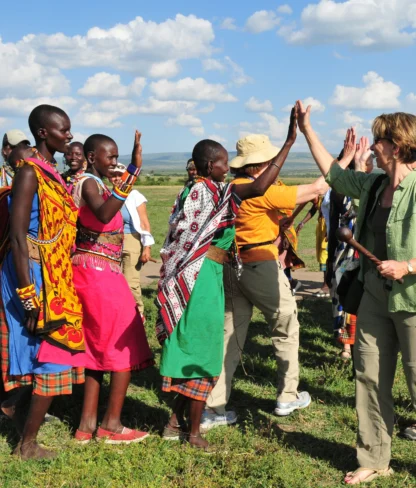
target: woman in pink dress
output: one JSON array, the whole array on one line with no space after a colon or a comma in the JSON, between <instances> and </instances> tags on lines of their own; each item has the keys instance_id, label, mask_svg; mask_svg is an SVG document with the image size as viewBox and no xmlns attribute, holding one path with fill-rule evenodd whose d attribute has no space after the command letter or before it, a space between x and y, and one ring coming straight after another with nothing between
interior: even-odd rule
<instances>
[{"instance_id":1,"label":"woman in pink dress","mask_svg":"<svg viewBox=\"0 0 416 488\"><path fill-rule=\"evenodd\" d=\"M79 209L78 228L75 251L72 259L74 271L74 283L83 306L86 349L85 359L86 375L84 399L81 421L75 437L79 442L89 443L95 430L97 439L105 438L105 442L113 444L137 442L147 437L147 433L126 428L121 424L120 416L132 370L140 370L154 363L136 303L121 270L121 257L123 238L123 221L120 210L139 173L142 164L140 134L136 131L132 162L111 192L102 181L103 177L112 178L116 176L118 149L115 141L104 135L92 135L85 141L84 150L88 163L88 172L80 178L74 190L73 198ZM96 430L99 394L104 371L111 372L110 394L106 411L100 427Z\"/></svg>"}]
</instances>

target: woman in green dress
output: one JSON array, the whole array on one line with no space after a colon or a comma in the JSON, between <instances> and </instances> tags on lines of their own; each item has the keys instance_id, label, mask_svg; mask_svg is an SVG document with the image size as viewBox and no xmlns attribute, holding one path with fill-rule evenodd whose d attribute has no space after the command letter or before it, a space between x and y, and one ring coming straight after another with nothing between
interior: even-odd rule
<instances>
[{"instance_id":1,"label":"woman in green dress","mask_svg":"<svg viewBox=\"0 0 416 488\"><path fill-rule=\"evenodd\" d=\"M292 110L287 140L276 157L269 156L268 147L264 148L265 160L271 161L266 170L252 183L237 185L224 183L228 170L228 153L222 145L212 140L202 140L195 146L192 155L198 174L189 192L178 198L169 221L170 229L161 252L163 263L158 289L159 318L156 329L159 341L163 344L161 364L161 373L163 377L162 391L178 393L172 415L164 431L163 438L171 440L186 438L193 447L207 449L208 443L199 433L201 417L208 396L215 385L222 368L224 312L223 263L231 259L238 273L240 267L237 250L234 241L234 220L242 200L261 196L277 178L281 168L296 138L296 117ZM184 417L187 407L189 411L190 430L188 434Z\"/></svg>"}]
</instances>

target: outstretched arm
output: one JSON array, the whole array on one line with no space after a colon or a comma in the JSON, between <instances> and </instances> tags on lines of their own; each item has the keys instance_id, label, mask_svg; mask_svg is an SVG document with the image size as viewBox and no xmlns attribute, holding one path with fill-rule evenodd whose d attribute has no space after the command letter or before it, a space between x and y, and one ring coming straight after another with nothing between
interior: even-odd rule
<instances>
[{"instance_id":1,"label":"outstretched arm","mask_svg":"<svg viewBox=\"0 0 416 488\"><path fill-rule=\"evenodd\" d=\"M297 124L295 107L293 107L291 112L290 121L287 138L282 148L276 156L271 161L268 168L252 183L247 184L235 185L233 191L243 200L264 195L267 190L276 180L291 148L296 140L296 136Z\"/></svg>"},{"instance_id":2,"label":"outstretched arm","mask_svg":"<svg viewBox=\"0 0 416 488\"><path fill-rule=\"evenodd\" d=\"M333 156L328 152L321 142L310 124L310 115L311 107L310 105L305 109L301 100L296 101L296 111L299 128L304 135L310 149L311 153L319 168L323 176L326 176L331 166L335 160Z\"/></svg>"}]
</instances>

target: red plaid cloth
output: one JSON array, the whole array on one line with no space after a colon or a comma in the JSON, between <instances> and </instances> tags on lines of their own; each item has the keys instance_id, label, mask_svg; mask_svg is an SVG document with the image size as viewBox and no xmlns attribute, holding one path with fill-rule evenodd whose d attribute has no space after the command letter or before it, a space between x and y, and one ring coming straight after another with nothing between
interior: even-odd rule
<instances>
[{"instance_id":1,"label":"red plaid cloth","mask_svg":"<svg viewBox=\"0 0 416 488\"><path fill-rule=\"evenodd\" d=\"M1 371L4 388L6 392L16 388L19 388L24 386L33 385L33 393L42 396L54 396L68 394L72 394L72 384L82 384L85 380L83 368L74 368L59 373L47 374L30 374L19 376L8 375L9 363L8 336L9 337L2 299L0 294L0 353Z\"/></svg>"},{"instance_id":2,"label":"red plaid cloth","mask_svg":"<svg viewBox=\"0 0 416 488\"><path fill-rule=\"evenodd\" d=\"M207 378L184 379L180 378L174 378L163 376L162 391L169 392L176 392L192 399L206 402L208 397L218 381L219 376Z\"/></svg>"},{"instance_id":3,"label":"red plaid cloth","mask_svg":"<svg viewBox=\"0 0 416 488\"><path fill-rule=\"evenodd\" d=\"M357 317L356 315L346 314L345 325L339 329L338 341L343 344L348 344L353 345L355 344L356 330L356 323Z\"/></svg>"}]
</instances>

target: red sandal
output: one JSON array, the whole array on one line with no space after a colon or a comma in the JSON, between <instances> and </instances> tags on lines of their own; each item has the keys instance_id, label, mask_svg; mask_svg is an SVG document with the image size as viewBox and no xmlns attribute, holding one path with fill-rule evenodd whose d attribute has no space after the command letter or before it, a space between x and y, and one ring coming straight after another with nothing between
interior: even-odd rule
<instances>
[{"instance_id":1,"label":"red sandal","mask_svg":"<svg viewBox=\"0 0 416 488\"><path fill-rule=\"evenodd\" d=\"M149 433L131 429L124 427L120 433L109 431L99 427L97 431L96 438L97 440L104 439L104 443L109 444L128 444L142 441L149 436Z\"/></svg>"}]
</instances>

